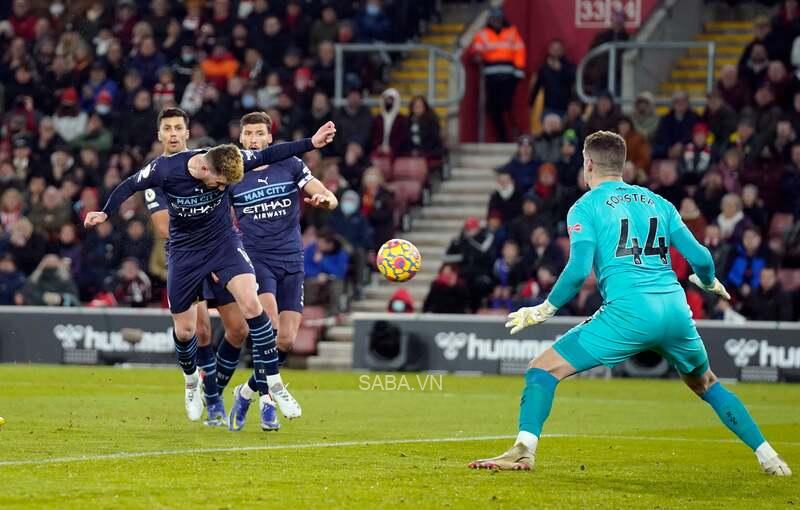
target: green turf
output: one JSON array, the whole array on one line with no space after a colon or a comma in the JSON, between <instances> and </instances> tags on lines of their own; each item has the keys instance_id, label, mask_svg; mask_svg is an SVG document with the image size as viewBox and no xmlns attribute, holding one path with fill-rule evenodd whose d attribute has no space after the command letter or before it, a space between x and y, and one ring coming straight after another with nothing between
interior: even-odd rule
<instances>
[{"instance_id":1,"label":"green turf","mask_svg":"<svg viewBox=\"0 0 800 510\"><path fill-rule=\"evenodd\" d=\"M256 412L241 434L208 428L185 420L182 401L182 377L177 369L122 369L86 367L0 366L0 413L7 421L0 437L0 508L255 508L511 508L747 508L787 508L800 506L799 478L777 479L760 474L754 455L719 425L713 412L677 381L575 380L561 383L545 433L566 435L543 439L533 473L472 471L465 466L473 458L495 455L509 446L508 438L451 442L293 447L323 443L442 438L451 439L515 434L521 377L444 377L442 390L420 390L415 374L407 375L408 386L396 391L364 390L377 376L290 371L284 375L303 408L303 417L274 434L259 431ZM800 386L742 384L734 386L772 443L795 468L800 467ZM175 454L14 465L8 461L29 461L130 452L179 451ZM227 451L197 452L214 448L233 449ZM234 379L244 380L243 370Z\"/></svg>"}]
</instances>

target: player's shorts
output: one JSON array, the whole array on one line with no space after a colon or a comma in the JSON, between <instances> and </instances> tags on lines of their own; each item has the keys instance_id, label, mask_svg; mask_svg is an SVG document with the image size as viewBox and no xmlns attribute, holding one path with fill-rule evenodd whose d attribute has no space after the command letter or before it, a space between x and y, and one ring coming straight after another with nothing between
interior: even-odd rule
<instances>
[{"instance_id":1,"label":"player's shorts","mask_svg":"<svg viewBox=\"0 0 800 510\"><path fill-rule=\"evenodd\" d=\"M278 261L251 254L258 286L258 294L270 293L275 296L279 312L288 311L303 312L303 289L304 275L303 262L294 262ZM210 307L218 307L235 302L234 298L221 282L215 283L208 280L204 286L203 294Z\"/></svg>"},{"instance_id":2,"label":"player's shorts","mask_svg":"<svg viewBox=\"0 0 800 510\"><path fill-rule=\"evenodd\" d=\"M202 299L204 288L204 282L213 271L218 277L223 288L235 276L242 274L253 274L254 270L249 258L243 247L240 238L232 237L222 243L212 251L206 250L175 251L171 250L169 258L169 268L167 280L167 287L170 309L172 313L180 313L189 309L196 300Z\"/></svg>"},{"instance_id":3,"label":"player's shorts","mask_svg":"<svg viewBox=\"0 0 800 510\"><path fill-rule=\"evenodd\" d=\"M683 291L664 294L636 294L604 304L601 309L583 323L571 329L556 341L552 347L579 372L600 365L613 367L641 352L651 350L660 354L672 364L680 374L701 375L709 368L706 350L697 331Z\"/></svg>"}]
</instances>

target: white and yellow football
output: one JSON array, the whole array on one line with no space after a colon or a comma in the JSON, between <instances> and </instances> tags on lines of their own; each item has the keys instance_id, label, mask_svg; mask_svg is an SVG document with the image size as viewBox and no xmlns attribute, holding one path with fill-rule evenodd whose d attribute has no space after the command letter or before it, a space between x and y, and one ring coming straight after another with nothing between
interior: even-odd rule
<instances>
[{"instance_id":1,"label":"white and yellow football","mask_svg":"<svg viewBox=\"0 0 800 510\"><path fill-rule=\"evenodd\" d=\"M419 251L413 243L403 239L391 239L382 245L378 252L376 259L376 264L381 274L388 280L394 282L404 282L409 280L414 277L421 267L422 262L422 258Z\"/></svg>"}]
</instances>

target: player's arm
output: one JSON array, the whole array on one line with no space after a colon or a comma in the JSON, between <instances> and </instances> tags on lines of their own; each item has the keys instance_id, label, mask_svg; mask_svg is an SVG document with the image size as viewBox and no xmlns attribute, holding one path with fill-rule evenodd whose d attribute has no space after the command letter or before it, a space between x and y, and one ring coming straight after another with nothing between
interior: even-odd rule
<instances>
[{"instance_id":1,"label":"player's arm","mask_svg":"<svg viewBox=\"0 0 800 510\"><path fill-rule=\"evenodd\" d=\"M311 196L303 198L305 202L315 207L324 208L331 210L335 209L338 205L338 200L334 194L324 186L324 184L317 179L312 177L303 188L306 193Z\"/></svg>"},{"instance_id":2,"label":"player's arm","mask_svg":"<svg viewBox=\"0 0 800 510\"><path fill-rule=\"evenodd\" d=\"M506 326L512 329L510 334L514 334L529 326L538 324L554 316L557 310L569 302L580 290L585 280L591 272L594 256L596 240L590 214L583 210L582 206L576 204L570 210L567 217L570 235L570 256L565 268L561 273L547 299L542 304L532 307L525 307L509 314Z\"/></svg>"},{"instance_id":3,"label":"player's arm","mask_svg":"<svg viewBox=\"0 0 800 510\"><path fill-rule=\"evenodd\" d=\"M244 170L246 172L259 167L287 159L293 156L298 156L309 151L322 148L333 141L336 131L334 123L330 121L325 124L310 138L297 141L284 143L273 145L265 149L258 151L243 150Z\"/></svg>"},{"instance_id":4,"label":"player's arm","mask_svg":"<svg viewBox=\"0 0 800 510\"><path fill-rule=\"evenodd\" d=\"M145 196L146 206L150 215L156 233L163 239L169 239L169 215L166 200L160 188L152 188L144 191Z\"/></svg>"},{"instance_id":5,"label":"player's arm","mask_svg":"<svg viewBox=\"0 0 800 510\"><path fill-rule=\"evenodd\" d=\"M724 286L715 276L715 267L713 259L708 249L697 241L680 217L676 209L670 204L671 209L670 228L670 242L686 259L694 272L689 278L691 282L704 290L718 295L726 299L731 299Z\"/></svg>"},{"instance_id":6,"label":"player's arm","mask_svg":"<svg viewBox=\"0 0 800 510\"><path fill-rule=\"evenodd\" d=\"M160 187L162 183L160 175L156 170L159 159L156 159L134 174L130 176L119 184L112 192L102 210L88 213L84 223L87 228L102 223L108 219L109 215L115 211L129 198L138 191L142 191L152 188Z\"/></svg>"}]
</instances>

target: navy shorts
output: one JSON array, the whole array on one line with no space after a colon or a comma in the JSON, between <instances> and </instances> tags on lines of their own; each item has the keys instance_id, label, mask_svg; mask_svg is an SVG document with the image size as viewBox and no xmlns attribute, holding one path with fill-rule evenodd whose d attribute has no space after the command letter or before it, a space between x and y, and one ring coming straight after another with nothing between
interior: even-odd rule
<instances>
[{"instance_id":1,"label":"navy shorts","mask_svg":"<svg viewBox=\"0 0 800 510\"><path fill-rule=\"evenodd\" d=\"M253 261L258 288L258 294L270 293L275 296L279 312L288 311L302 312L304 303L303 298L303 287L304 277L303 262L290 262L278 261L255 256ZM219 282L215 283L208 279L203 288L203 296L209 303L209 307L220 307L236 301L223 284L221 277Z\"/></svg>"},{"instance_id":2,"label":"navy shorts","mask_svg":"<svg viewBox=\"0 0 800 510\"><path fill-rule=\"evenodd\" d=\"M220 280L220 284L225 285L235 276L242 274L254 274L253 266L239 238L230 238L212 250L170 251L167 284L168 297L171 313L180 313L189 309L194 302L203 298L204 282L210 278L210 273L214 272Z\"/></svg>"}]
</instances>

